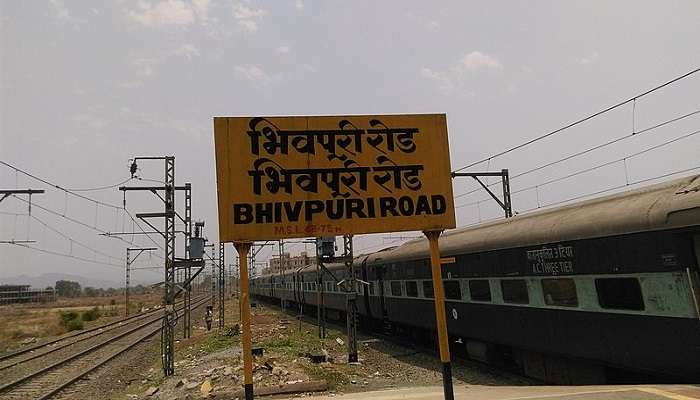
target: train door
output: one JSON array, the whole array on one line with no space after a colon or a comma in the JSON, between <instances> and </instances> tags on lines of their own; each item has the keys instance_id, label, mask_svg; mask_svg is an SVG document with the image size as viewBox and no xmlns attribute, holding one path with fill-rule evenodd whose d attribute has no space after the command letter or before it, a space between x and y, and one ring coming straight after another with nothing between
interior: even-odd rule
<instances>
[{"instance_id":1,"label":"train door","mask_svg":"<svg viewBox=\"0 0 700 400\"><path fill-rule=\"evenodd\" d=\"M697 315L700 320L700 234L695 234L693 237L694 250L695 258L696 263L694 268L691 267L687 268L688 277L690 282L690 286L694 301Z\"/></svg>"},{"instance_id":2,"label":"train door","mask_svg":"<svg viewBox=\"0 0 700 400\"><path fill-rule=\"evenodd\" d=\"M389 319L388 312L387 304L385 296L385 282L384 278L386 271L386 267L383 265L378 265L376 269L378 288L378 297L379 295L381 313L382 327L385 333L391 333L392 329L391 323Z\"/></svg>"}]
</instances>

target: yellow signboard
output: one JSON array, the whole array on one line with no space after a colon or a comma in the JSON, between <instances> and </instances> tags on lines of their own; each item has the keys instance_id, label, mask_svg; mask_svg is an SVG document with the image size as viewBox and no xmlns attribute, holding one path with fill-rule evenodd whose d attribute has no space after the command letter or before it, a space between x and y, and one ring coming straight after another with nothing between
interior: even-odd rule
<instances>
[{"instance_id":1,"label":"yellow signboard","mask_svg":"<svg viewBox=\"0 0 700 400\"><path fill-rule=\"evenodd\" d=\"M262 240L297 237L311 237L416 230L437 230L455 227L455 222L446 121L445 114L406 115L279 117L215 117L214 121L220 236L222 242Z\"/></svg>"}]
</instances>

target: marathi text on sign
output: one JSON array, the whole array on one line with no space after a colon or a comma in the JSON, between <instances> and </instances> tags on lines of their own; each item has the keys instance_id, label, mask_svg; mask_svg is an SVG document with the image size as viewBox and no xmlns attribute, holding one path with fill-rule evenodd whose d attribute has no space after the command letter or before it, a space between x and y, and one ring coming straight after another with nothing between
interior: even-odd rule
<instances>
[{"instance_id":1,"label":"marathi text on sign","mask_svg":"<svg viewBox=\"0 0 700 400\"><path fill-rule=\"evenodd\" d=\"M325 234L348 234L408 230L454 228L454 219L445 115L389 115L383 116L312 117L215 117L215 131L221 236L227 240L250 240L308 236L324 227Z\"/></svg>"}]
</instances>

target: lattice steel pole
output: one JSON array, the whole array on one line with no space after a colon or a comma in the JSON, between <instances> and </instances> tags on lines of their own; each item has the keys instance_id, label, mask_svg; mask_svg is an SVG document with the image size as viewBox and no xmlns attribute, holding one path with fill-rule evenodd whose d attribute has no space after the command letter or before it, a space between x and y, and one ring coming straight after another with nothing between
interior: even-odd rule
<instances>
[{"instance_id":1,"label":"lattice steel pole","mask_svg":"<svg viewBox=\"0 0 700 400\"><path fill-rule=\"evenodd\" d=\"M219 310L219 321L218 326L220 332L223 332L224 326L224 311L225 289L225 275L224 277L225 269L225 258L224 243L220 241L219 246L219 277L218 288Z\"/></svg>"},{"instance_id":2,"label":"lattice steel pole","mask_svg":"<svg viewBox=\"0 0 700 400\"><path fill-rule=\"evenodd\" d=\"M357 284L355 274L353 255L353 250L352 235L346 235L344 238L344 262L346 269L349 273L349 289L347 293L347 327L348 349L348 362L358 362L357 343L357 307L356 303L357 291Z\"/></svg>"},{"instance_id":3,"label":"lattice steel pole","mask_svg":"<svg viewBox=\"0 0 700 400\"><path fill-rule=\"evenodd\" d=\"M214 257L215 253L215 246L212 242L211 252L212 250L211 259L211 282L210 288L211 292L210 301L210 305L213 307L215 303L216 289L216 263Z\"/></svg>"},{"instance_id":4,"label":"lattice steel pole","mask_svg":"<svg viewBox=\"0 0 700 400\"><path fill-rule=\"evenodd\" d=\"M175 159L172 155L165 158L165 229L164 233L165 243L165 277L164 286L165 294L164 298L165 302L162 335L161 343L162 351L163 371L165 376L171 376L174 372L174 330L177 320L175 309L175 206Z\"/></svg>"},{"instance_id":5,"label":"lattice steel pole","mask_svg":"<svg viewBox=\"0 0 700 400\"><path fill-rule=\"evenodd\" d=\"M191 215L192 211L191 200L191 183L185 183L185 225L184 229L185 233L185 259L190 261L190 242L192 235L192 219ZM190 338L191 334L191 291L192 285L188 283L185 288L184 295L183 331L183 338ZM191 266L187 266L184 270L185 277L185 281L189 282L191 278Z\"/></svg>"},{"instance_id":6,"label":"lattice steel pole","mask_svg":"<svg viewBox=\"0 0 700 400\"><path fill-rule=\"evenodd\" d=\"M130 253L128 249L126 251L126 265L125 288L125 316L129 317L129 296L130 276L130 267L131 263L130 258Z\"/></svg>"}]
</instances>

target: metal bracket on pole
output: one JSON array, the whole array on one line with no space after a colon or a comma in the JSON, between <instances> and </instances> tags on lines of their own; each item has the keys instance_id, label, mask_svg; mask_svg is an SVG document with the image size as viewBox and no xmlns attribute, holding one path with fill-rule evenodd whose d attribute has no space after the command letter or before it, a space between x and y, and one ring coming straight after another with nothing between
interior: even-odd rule
<instances>
[{"instance_id":1,"label":"metal bracket on pole","mask_svg":"<svg viewBox=\"0 0 700 400\"><path fill-rule=\"evenodd\" d=\"M499 205L504 211L505 217L509 218L513 216L509 180L509 174L508 169L503 169L499 172L478 172L472 173L454 172L450 175L454 178L457 177L470 177L476 180L482 187ZM501 177L502 183L502 187L503 201L485 184L479 179L481 177Z\"/></svg>"},{"instance_id":2,"label":"metal bracket on pole","mask_svg":"<svg viewBox=\"0 0 700 400\"><path fill-rule=\"evenodd\" d=\"M31 215L31 196L34 194L42 194L46 192L44 190L28 189L17 189L13 190L0 190L0 195L3 195L0 198L0 203L6 198L12 195L19 194L28 194L28 214Z\"/></svg>"}]
</instances>

